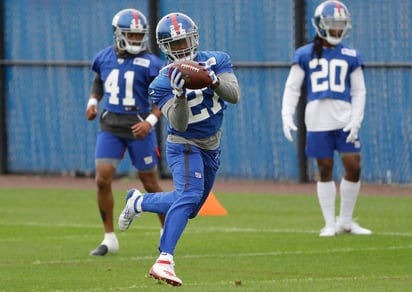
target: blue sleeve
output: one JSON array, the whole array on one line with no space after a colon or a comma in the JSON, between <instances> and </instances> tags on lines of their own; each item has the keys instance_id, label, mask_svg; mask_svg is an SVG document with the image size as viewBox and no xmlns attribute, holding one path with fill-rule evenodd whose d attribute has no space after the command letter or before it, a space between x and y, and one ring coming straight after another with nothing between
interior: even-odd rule
<instances>
[{"instance_id":1,"label":"blue sleeve","mask_svg":"<svg viewBox=\"0 0 412 292\"><path fill-rule=\"evenodd\" d=\"M363 67L364 67L364 63L360 53L359 51L355 51L357 52L356 65L357 65L355 69L360 66Z\"/></svg>"},{"instance_id":2,"label":"blue sleeve","mask_svg":"<svg viewBox=\"0 0 412 292\"><path fill-rule=\"evenodd\" d=\"M96 55L93 60L91 64L91 70L98 74L100 74L99 55L100 54L96 54Z\"/></svg>"},{"instance_id":3,"label":"blue sleeve","mask_svg":"<svg viewBox=\"0 0 412 292\"><path fill-rule=\"evenodd\" d=\"M233 68L231 60L229 55L223 52L216 52L218 53L216 57L217 59L217 64L213 67L212 67L214 72L217 74L228 73L233 73Z\"/></svg>"},{"instance_id":4,"label":"blue sleeve","mask_svg":"<svg viewBox=\"0 0 412 292\"><path fill-rule=\"evenodd\" d=\"M311 43L309 44L299 48L296 50L292 59L292 65L294 64L298 64L302 69L306 71L307 67L308 62L309 63L312 52L313 47L313 43Z\"/></svg>"},{"instance_id":5,"label":"blue sleeve","mask_svg":"<svg viewBox=\"0 0 412 292\"><path fill-rule=\"evenodd\" d=\"M157 105L160 109L169 99L174 97L170 84L167 73L168 71L168 66L162 68L156 78L153 80L149 86L149 95L155 105Z\"/></svg>"},{"instance_id":6,"label":"blue sleeve","mask_svg":"<svg viewBox=\"0 0 412 292\"><path fill-rule=\"evenodd\" d=\"M152 62L152 66L150 68L150 75L153 79L154 78L158 75L160 70L161 70L164 65L164 61L156 56L154 56L154 58L150 61Z\"/></svg>"},{"instance_id":7,"label":"blue sleeve","mask_svg":"<svg viewBox=\"0 0 412 292\"><path fill-rule=\"evenodd\" d=\"M212 65L211 66L211 70L212 70L218 75L224 73L233 73L233 66L230 57L227 53L219 51L199 51L195 59L195 61L202 62L207 62Z\"/></svg>"}]
</instances>

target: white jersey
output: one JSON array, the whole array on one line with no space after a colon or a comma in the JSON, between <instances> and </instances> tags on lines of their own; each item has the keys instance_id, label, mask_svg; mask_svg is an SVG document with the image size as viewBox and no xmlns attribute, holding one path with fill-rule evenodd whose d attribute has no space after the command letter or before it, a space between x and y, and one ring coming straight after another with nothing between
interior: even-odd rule
<instances>
[{"instance_id":1,"label":"white jersey","mask_svg":"<svg viewBox=\"0 0 412 292\"><path fill-rule=\"evenodd\" d=\"M282 113L283 120L293 118L300 95L300 89L304 82L306 83L308 96L305 112L305 123L308 131L325 131L341 129L351 122L360 124L363 118L366 93L362 68L363 63L357 51L350 48L342 44L334 48L328 49L324 48L324 53L321 59L312 54L313 44L309 44L297 50L294 57L293 62L286 84L283 98Z\"/></svg>"}]
</instances>

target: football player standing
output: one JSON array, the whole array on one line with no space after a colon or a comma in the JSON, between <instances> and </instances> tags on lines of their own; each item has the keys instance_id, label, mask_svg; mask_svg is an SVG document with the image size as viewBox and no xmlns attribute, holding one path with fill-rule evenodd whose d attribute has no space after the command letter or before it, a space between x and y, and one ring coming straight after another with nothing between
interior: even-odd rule
<instances>
[{"instance_id":1,"label":"football player standing","mask_svg":"<svg viewBox=\"0 0 412 292\"><path fill-rule=\"evenodd\" d=\"M342 233L347 233L359 235L368 235L372 233L369 229L364 228L354 221L352 217L360 188L361 164L361 142L358 136L364 114L366 91L363 72L363 62L358 51L342 42L351 28L351 21L348 9L341 1L325 1L316 8L312 21L317 33L313 42L297 49L294 55L291 68L285 86L282 105L282 118L284 135L289 141L293 141L291 130L297 130L293 118L300 96L300 88L305 82L307 91L307 101L305 111L305 124L307 128L306 145L306 156L316 159L319 172L319 180L317 184L317 195L325 222L325 227L320 231L320 236L332 236ZM335 202L337 190L333 178L334 152L339 152L345 173L340 182L340 216L335 220Z\"/></svg>"},{"instance_id":2,"label":"football player standing","mask_svg":"<svg viewBox=\"0 0 412 292\"><path fill-rule=\"evenodd\" d=\"M114 230L113 216L114 202L112 190L112 181L117 167L127 150L132 163L137 170L137 174L145 189L150 192L158 192L162 191L157 178L158 149L155 128L156 123L161 116L160 110L152 104L148 94L148 87L150 83L157 75L164 64L162 60L148 51L147 47L149 27L145 15L135 9L125 9L118 12L114 17L112 21L114 40L114 45L107 47L96 54L91 66L96 75L92 85L85 115L88 120L94 120L98 113L98 103L104 99L104 106L100 118L100 130L97 137L95 152L97 195L97 200L105 232L103 242L89 254L95 256L103 256L109 253L116 253L120 247ZM162 227L164 222L164 215L158 214Z\"/></svg>"}]
</instances>

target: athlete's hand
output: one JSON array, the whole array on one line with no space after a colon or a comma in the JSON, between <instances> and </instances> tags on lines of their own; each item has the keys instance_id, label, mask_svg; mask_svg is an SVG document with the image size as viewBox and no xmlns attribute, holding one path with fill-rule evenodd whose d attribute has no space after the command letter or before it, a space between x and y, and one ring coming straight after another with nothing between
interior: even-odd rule
<instances>
[{"instance_id":1,"label":"athlete's hand","mask_svg":"<svg viewBox=\"0 0 412 292\"><path fill-rule=\"evenodd\" d=\"M346 140L347 143L352 143L356 141L358 137L358 133L360 128L360 125L356 123L350 122L348 125L343 128L344 133L345 132L349 132L349 133Z\"/></svg>"},{"instance_id":2,"label":"athlete's hand","mask_svg":"<svg viewBox=\"0 0 412 292\"><path fill-rule=\"evenodd\" d=\"M297 131L297 126L294 124L293 119L289 119L287 120L283 120L283 131L285 138L291 142L293 142L293 139L291 131Z\"/></svg>"},{"instance_id":3,"label":"athlete's hand","mask_svg":"<svg viewBox=\"0 0 412 292\"><path fill-rule=\"evenodd\" d=\"M85 117L86 115L87 120L94 120L98 114L98 107L95 105L91 105L86 108Z\"/></svg>"},{"instance_id":4,"label":"athlete's hand","mask_svg":"<svg viewBox=\"0 0 412 292\"><path fill-rule=\"evenodd\" d=\"M171 68L170 79L170 84L173 90L173 93L178 97L180 97L185 96L186 90L184 86L185 82L185 81L183 78L182 74L177 68L173 68L172 70Z\"/></svg>"},{"instance_id":5,"label":"athlete's hand","mask_svg":"<svg viewBox=\"0 0 412 292\"><path fill-rule=\"evenodd\" d=\"M205 62L198 62L198 64L202 66L207 70L209 71L209 75L212 81L212 84L210 86L212 90L214 90L218 87L220 82L219 79L213 70L211 70L211 66Z\"/></svg>"},{"instance_id":6,"label":"athlete's hand","mask_svg":"<svg viewBox=\"0 0 412 292\"><path fill-rule=\"evenodd\" d=\"M218 86L219 88L220 83L219 78L218 78L213 70L212 69L209 73L209 75L212 81L212 85L210 86L212 90L215 90Z\"/></svg>"},{"instance_id":7,"label":"athlete's hand","mask_svg":"<svg viewBox=\"0 0 412 292\"><path fill-rule=\"evenodd\" d=\"M139 138L143 138L150 132L152 127L149 122L145 121L144 121L134 124L131 128L133 136Z\"/></svg>"}]
</instances>

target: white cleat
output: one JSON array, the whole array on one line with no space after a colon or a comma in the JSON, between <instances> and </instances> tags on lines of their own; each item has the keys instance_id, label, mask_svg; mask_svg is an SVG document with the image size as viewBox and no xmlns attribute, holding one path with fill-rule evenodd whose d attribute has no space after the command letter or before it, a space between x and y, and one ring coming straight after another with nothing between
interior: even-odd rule
<instances>
[{"instance_id":1,"label":"white cleat","mask_svg":"<svg viewBox=\"0 0 412 292\"><path fill-rule=\"evenodd\" d=\"M137 211L135 207L137 202L143 195L136 189L130 189L127 194L126 197L126 204L124 208L119 217L118 222L119 230L121 231L125 231L128 229L132 222L135 217L140 216L140 212L137 212Z\"/></svg>"},{"instance_id":2,"label":"white cleat","mask_svg":"<svg viewBox=\"0 0 412 292\"><path fill-rule=\"evenodd\" d=\"M325 227L321 229L319 236L322 237L328 237L335 236L336 234L336 232L335 227L331 226L325 226Z\"/></svg>"},{"instance_id":3,"label":"white cleat","mask_svg":"<svg viewBox=\"0 0 412 292\"><path fill-rule=\"evenodd\" d=\"M175 286L177 287L182 285L182 280L177 277L174 270L174 262L166 260L158 259L155 264L154 264L150 270L149 274L152 278L163 281L170 285Z\"/></svg>"},{"instance_id":4,"label":"white cleat","mask_svg":"<svg viewBox=\"0 0 412 292\"><path fill-rule=\"evenodd\" d=\"M362 227L357 223L352 220L351 220L348 222L340 222L339 219L336 225L336 233L338 234L347 233L357 235L371 235L372 233L372 231L368 229Z\"/></svg>"}]
</instances>

